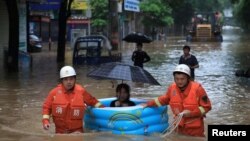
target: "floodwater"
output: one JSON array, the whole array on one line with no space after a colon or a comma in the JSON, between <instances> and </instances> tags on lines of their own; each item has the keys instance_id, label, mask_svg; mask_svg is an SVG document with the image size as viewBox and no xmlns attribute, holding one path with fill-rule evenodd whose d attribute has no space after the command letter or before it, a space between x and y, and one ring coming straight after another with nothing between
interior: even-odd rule
<instances>
[{"instance_id":1,"label":"floodwater","mask_svg":"<svg viewBox=\"0 0 250 141\"><path fill-rule=\"evenodd\" d=\"M56 62L55 51L47 51L45 46L42 53L36 53L32 54L33 58L33 65L31 70L27 69L23 69L18 73L9 73L0 69L0 141L65 141L69 140L74 141L114 141L118 140L125 141L146 141L157 140L180 141L201 141L206 139L200 138L190 137L174 134L164 139L160 135L144 136L114 135L110 133L96 133L88 132L83 134L65 135L55 135L53 132L53 127L48 131L42 130L41 117L41 106L50 89L52 89L58 82L58 72L59 68ZM249 39L242 34L240 30L230 29L226 29L223 34L224 39L224 43L209 43L205 42L195 43L188 43L192 47L190 52L196 56L200 64L200 68L196 69L196 81L200 82L206 90L212 102L212 109L207 115L205 122L206 125L211 124L219 125L226 124L250 124L250 107L249 103L250 97L250 79L237 77L234 74L237 69L246 69L250 67L249 61L250 59L250 46ZM165 42L156 42L145 45L144 49L151 57L151 61L145 65L145 69L149 71L161 84L161 86L154 86L147 84L139 84L128 82L131 86L132 90L132 97L151 99L164 93L173 80L172 72L177 63L182 52L183 45L187 44L184 39L177 38L170 38ZM114 97L115 93L115 89L110 80L96 80L86 77L87 72L94 68L91 66L78 66L76 69L78 75L77 82L83 85L93 95L98 98ZM123 62L132 64L130 57L135 47L134 44L129 44L123 43L122 52L123 50ZM66 60L66 64L71 64L71 51L67 48Z\"/></svg>"}]
</instances>

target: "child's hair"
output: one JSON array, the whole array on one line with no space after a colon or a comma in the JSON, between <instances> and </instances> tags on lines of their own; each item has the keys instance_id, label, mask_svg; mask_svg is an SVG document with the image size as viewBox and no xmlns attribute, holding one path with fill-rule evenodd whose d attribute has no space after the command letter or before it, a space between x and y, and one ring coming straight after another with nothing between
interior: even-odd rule
<instances>
[{"instance_id":1,"label":"child's hair","mask_svg":"<svg viewBox=\"0 0 250 141\"><path fill-rule=\"evenodd\" d=\"M128 84L122 83L120 84L116 87L116 93L121 92L121 89L124 88L126 92L127 94L128 92L128 100L130 97L130 88Z\"/></svg>"},{"instance_id":2,"label":"child's hair","mask_svg":"<svg viewBox=\"0 0 250 141\"><path fill-rule=\"evenodd\" d=\"M183 47L183 51L184 49L188 49L190 52L190 46L186 45Z\"/></svg>"}]
</instances>

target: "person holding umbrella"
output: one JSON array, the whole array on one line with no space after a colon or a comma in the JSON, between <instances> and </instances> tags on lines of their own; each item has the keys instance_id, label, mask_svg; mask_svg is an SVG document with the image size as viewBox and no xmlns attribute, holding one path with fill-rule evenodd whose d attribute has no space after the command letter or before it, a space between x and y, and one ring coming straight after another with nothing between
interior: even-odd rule
<instances>
[{"instance_id":1,"label":"person holding umbrella","mask_svg":"<svg viewBox=\"0 0 250 141\"><path fill-rule=\"evenodd\" d=\"M136 43L137 47L137 50L134 51L132 55L132 58L131 58L134 63L134 66L138 66L142 68L143 68L143 64L150 61L151 60L148 54L144 51L142 49L143 46L142 43Z\"/></svg>"}]
</instances>

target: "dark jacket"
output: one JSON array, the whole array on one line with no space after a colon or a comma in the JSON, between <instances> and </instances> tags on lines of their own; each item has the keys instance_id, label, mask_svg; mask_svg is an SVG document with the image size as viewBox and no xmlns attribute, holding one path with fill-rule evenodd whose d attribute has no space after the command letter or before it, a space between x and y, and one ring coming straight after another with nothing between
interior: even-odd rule
<instances>
[{"instance_id":1,"label":"dark jacket","mask_svg":"<svg viewBox=\"0 0 250 141\"><path fill-rule=\"evenodd\" d=\"M134 51L132 55L132 61L134 61L134 66L138 66L142 68L143 68L143 63L149 62L150 61L150 57L148 55L145 51Z\"/></svg>"},{"instance_id":2,"label":"dark jacket","mask_svg":"<svg viewBox=\"0 0 250 141\"><path fill-rule=\"evenodd\" d=\"M126 106L135 106L136 104L132 101L127 100L127 101L123 103L128 105ZM115 102L119 100L115 100L111 102L110 107L126 107L121 105L119 106L115 106Z\"/></svg>"}]
</instances>

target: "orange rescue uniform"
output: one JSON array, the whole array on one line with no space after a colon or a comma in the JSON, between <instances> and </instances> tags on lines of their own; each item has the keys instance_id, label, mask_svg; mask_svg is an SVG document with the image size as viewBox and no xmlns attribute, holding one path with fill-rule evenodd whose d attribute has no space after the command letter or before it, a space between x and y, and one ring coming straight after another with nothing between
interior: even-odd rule
<instances>
[{"instance_id":1,"label":"orange rescue uniform","mask_svg":"<svg viewBox=\"0 0 250 141\"><path fill-rule=\"evenodd\" d=\"M83 132L83 118L85 110L88 104L90 106L100 107L101 105L97 99L92 96L81 86L77 84L75 86L73 91L69 93L68 94L61 83L57 87L51 90L43 105L43 110L42 112L43 116L43 120L49 120L51 114L56 128L56 133L66 133L79 132Z\"/></svg>"},{"instance_id":2,"label":"orange rescue uniform","mask_svg":"<svg viewBox=\"0 0 250 141\"><path fill-rule=\"evenodd\" d=\"M184 91L182 91L177 87L175 83L174 83L169 87L167 92L163 95L147 103L148 106L158 106L167 105L169 104L173 112L174 116L178 115L180 113L184 110L187 110L191 111L190 116L188 117L183 117L176 131L183 134L187 135L204 137L204 118L206 113L211 110L211 103L204 89L200 84L196 82L190 81L187 87Z\"/></svg>"}]
</instances>

